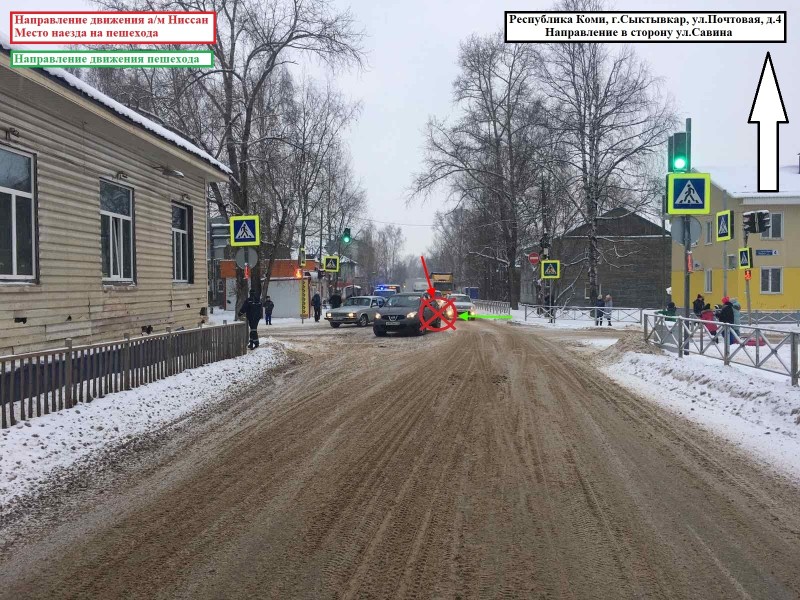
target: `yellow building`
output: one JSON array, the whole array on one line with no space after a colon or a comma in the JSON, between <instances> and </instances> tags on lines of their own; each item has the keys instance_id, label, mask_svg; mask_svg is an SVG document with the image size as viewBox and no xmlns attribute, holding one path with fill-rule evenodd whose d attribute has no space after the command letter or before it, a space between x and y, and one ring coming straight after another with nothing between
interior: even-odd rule
<instances>
[{"instance_id":1,"label":"yellow building","mask_svg":"<svg viewBox=\"0 0 800 600\"><path fill-rule=\"evenodd\" d=\"M800 310L800 168L796 166L780 168L780 193L758 193L756 165L750 168L695 168L697 172L710 172L712 181L711 215L696 215L702 226L701 238L692 248L693 272L690 276L690 302L700 293L710 305L718 304L724 295L738 298L742 306L746 307L745 271L738 268L738 249L744 246L744 234L742 228L742 214L747 211L770 210L772 222L771 230L763 234L750 234L748 244L753 250L753 266L750 286L752 310ZM684 247L674 242L672 248L672 300L679 306L683 306L684 292ZM716 241L716 212L730 210L734 212L733 240L724 243Z\"/></svg>"}]
</instances>

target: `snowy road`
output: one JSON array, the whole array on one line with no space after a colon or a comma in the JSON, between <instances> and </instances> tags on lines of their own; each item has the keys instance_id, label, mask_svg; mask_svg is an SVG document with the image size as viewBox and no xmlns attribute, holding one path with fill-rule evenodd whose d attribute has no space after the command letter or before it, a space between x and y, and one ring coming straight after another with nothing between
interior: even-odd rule
<instances>
[{"instance_id":1,"label":"snowy road","mask_svg":"<svg viewBox=\"0 0 800 600\"><path fill-rule=\"evenodd\" d=\"M288 371L253 382L239 397L172 435L153 459L114 477L85 481L74 502L48 516L45 526L29 526L24 542L7 543L0 552L0 598L528 598L800 598L800 496L797 489L764 473L735 449L611 382L582 356L534 328L477 322L459 326L458 331L419 338L376 339L368 329L331 330L326 324L282 327L269 332L300 352Z\"/></svg>"}]
</instances>

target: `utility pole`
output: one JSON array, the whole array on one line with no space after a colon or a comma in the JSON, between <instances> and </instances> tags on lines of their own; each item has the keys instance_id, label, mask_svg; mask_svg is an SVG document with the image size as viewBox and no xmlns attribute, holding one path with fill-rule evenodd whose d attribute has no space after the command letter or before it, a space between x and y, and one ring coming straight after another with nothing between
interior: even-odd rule
<instances>
[{"instance_id":1,"label":"utility pole","mask_svg":"<svg viewBox=\"0 0 800 600\"><path fill-rule=\"evenodd\" d=\"M690 314L690 277L691 273L689 261L693 260L691 248L691 216L683 215L684 245L684 315L687 319ZM687 172L691 172L691 118L686 118L686 163L685 167Z\"/></svg>"}]
</instances>

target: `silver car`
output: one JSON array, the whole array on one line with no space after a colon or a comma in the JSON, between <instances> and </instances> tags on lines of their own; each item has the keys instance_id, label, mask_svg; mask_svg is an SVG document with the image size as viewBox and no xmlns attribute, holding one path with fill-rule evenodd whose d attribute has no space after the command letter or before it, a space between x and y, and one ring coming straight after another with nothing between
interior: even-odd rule
<instances>
[{"instance_id":1,"label":"silver car","mask_svg":"<svg viewBox=\"0 0 800 600\"><path fill-rule=\"evenodd\" d=\"M330 322L331 327L337 328L342 324L355 324L360 327L366 326L374 320L375 314L385 303L385 299L378 296L354 296L346 299L344 303L338 308L327 310L324 318Z\"/></svg>"},{"instance_id":2,"label":"silver car","mask_svg":"<svg viewBox=\"0 0 800 600\"><path fill-rule=\"evenodd\" d=\"M468 295L464 294L451 294L446 298L452 301L459 316L460 314L467 313L469 320L474 320L477 313L476 305Z\"/></svg>"}]
</instances>

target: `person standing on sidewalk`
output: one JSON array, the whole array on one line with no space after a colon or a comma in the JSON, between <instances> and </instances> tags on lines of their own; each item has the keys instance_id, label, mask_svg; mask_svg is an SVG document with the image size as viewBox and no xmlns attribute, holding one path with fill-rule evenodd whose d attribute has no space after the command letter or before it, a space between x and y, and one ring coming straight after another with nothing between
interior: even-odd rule
<instances>
[{"instance_id":1,"label":"person standing on sidewalk","mask_svg":"<svg viewBox=\"0 0 800 600\"><path fill-rule=\"evenodd\" d=\"M705 306L705 302L704 297L699 293L693 303L693 311L696 318L701 318L701 314L703 311Z\"/></svg>"},{"instance_id":2,"label":"person standing on sidewalk","mask_svg":"<svg viewBox=\"0 0 800 600\"><path fill-rule=\"evenodd\" d=\"M322 303L320 294L317 291L312 298L312 304L314 312L314 318L315 322L319 322L321 314L321 305Z\"/></svg>"},{"instance_id":3,"label":"person standing on sidewalk","mask_svg":"<svg viewBox=\"0 0 800 600\"><path fill-rule=\"evenodd\" d=\"M248 348L253 349L259 347L259 341L257 329L260 320L263 314L263 306L260 300L258 292L251 289L249 297L243 304L238 313L240 315L245 314L250 330Z\"/></svg>"},{"instance_id":4,"label":"person standing on sidewalk","mask_svg":"<svg viewBox=\"0 0 800 600\"><path fill-rule=\"evenodd\" d=\"M609 327L611 326L611 322L613 305L613 301L612 297L609 293L605 298L604 309L605 316ZM602 317L601 321L600 325L602 325Z\"/></svg>"},{"instance_id":5,"label":"person standing on sidewalk","mask_svg":"<svg viewBox=\"0 0 800 600\"><path fill-rule=\"evenodd\" d=\"M602 296L598 296L595 305L595 326L601 326L603 321L604 309L605 304L603 300Z\"/></svg>"},{"instance_id":6,"label":"person standing on sidewalk","mask_svg":"<svg viewBox=\"0 0 800 600\"><path fill-rule=\"evenodd\" d=\"M270 296L268 295L265 300L264 305L264 313L265 321L266 325L272 325L272 313L275 305Z\"/></svg>"}]
</instances>

